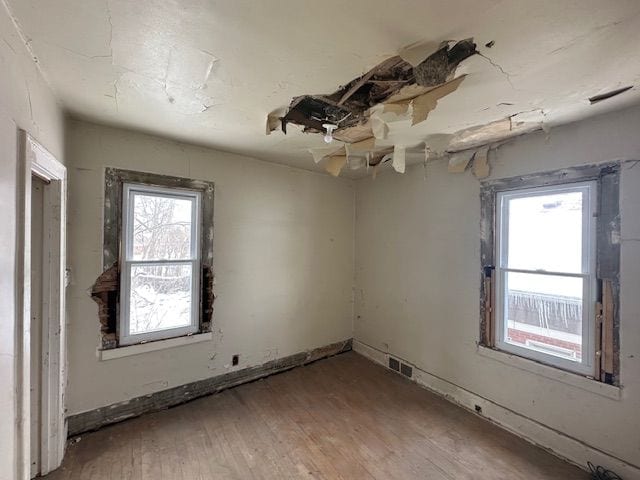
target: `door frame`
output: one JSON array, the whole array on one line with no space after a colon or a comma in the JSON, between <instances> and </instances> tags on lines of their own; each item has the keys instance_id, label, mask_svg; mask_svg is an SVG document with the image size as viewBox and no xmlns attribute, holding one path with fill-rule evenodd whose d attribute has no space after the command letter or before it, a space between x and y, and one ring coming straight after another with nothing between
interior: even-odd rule
<instances>
[{"instance_id":1,"label":"door frame","mask_svg":"<svg viewBox=\"0 0 640 480\"><path fill-rule=\"evenodd\" d=\"M67 425L65 419L65 393L67 369L65 300L66 274L66 220L67 172L65 167L49 152L25 131L19 130L19 203L17 263L17 285L23 288L16 293L18 319L16 344L19 355L16 376L18 384L18 479L30 478L30 383L31 255L31 176L36 176L47 182L44 192L43 229L42 338L42 383L41 388L40 463L38 471L42 476L56 468L62 463L67 435Z\"/></svg>"}]
</instances>

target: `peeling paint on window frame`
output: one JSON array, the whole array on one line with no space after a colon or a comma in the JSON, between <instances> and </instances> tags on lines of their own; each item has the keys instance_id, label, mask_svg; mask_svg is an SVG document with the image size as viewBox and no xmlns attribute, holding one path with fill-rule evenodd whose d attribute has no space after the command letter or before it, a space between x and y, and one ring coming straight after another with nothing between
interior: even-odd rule
<instances>
[{"instance_id":1,"label":"peeling paint on window frame","mask_svg":"<svg viewBox=\"0 0 640 480\"><path fill-rule=\"evenodd\" d=\"M99 276L91 290L91 296L99 305L99 317L101 328L101 351L119 347L119 308L120 274L119 270L122 240L123 183L129 183L160 187L188 189L200 192L202 197L201 214L202 223L201 256L201 281L199 327L198 333L210 332L213 314L213 304L215 299L213 263L214 217L214 183L209 181L106 167L104 173L103 247L103 273Z\"/></svg>"},{"instance_id":2,"label":"peeling paint on window frame","mask_svg":"<svg viewBox=\"0 0 640 480\"><path fill-rule=\"evenodd\" d=\"M598 298L602 296L602 284L605 280L611 285L613 305L613 372L601 372L600 381L617 386L620 384L620 339L619 335L620 323L619 307L620 303L620 180L621 165L618 161L598 164L573 167L481 182L480 197L481 212L480 229L480 256L481 262L480 285L480 301L479 344L486 347L495 348L491 340L493 336L492 313L487 311L494 304L491 298L488 302L487 295L493 296L490 278L495 262L496 197L498 192L545 186L591 181L597 181L597 193L596 274L599 286Z\"/></svg>"}]
</instances>

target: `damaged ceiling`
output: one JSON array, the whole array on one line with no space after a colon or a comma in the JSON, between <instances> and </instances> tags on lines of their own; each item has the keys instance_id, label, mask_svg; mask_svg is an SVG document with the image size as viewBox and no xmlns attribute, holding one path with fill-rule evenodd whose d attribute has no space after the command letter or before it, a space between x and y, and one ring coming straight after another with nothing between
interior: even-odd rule
<instances>
[{"instance_id":1,"label":"damaged ceiling","mask_svg":"<svg viewBox=\"0 0 640 480\"><path fill-rule=\"evenodd\" d=\"M292 1L118 0L4 0L54 91L70 114L89 120L133 129L308 169L325 170L351 176L363 176L369 166L388 158L398 171L400 160L421 161L426 144L432 155L451 154L450 170L456 171L472 162L479 176L485 171L486 145L502 141L505 137L539 129L551 130L558 125L640 102L640 58L635 51L640 22L640 2L629 0L528 1L524 0L433 0L324 2ZM324 143L322 123L336 123L335 144ZM265 136L265 119L271 113L267 129L286 127L286 136L281 130Z\"/></svg>"},{"instance_id":2,"label":"damaged ceiling","mask_svg":"<svg viewBox=\"0 0 640 480\"><path fill-rule=\"evenodd\" d=\"M338 176L346 165L350 170L371 169L373 177L384 162L389 161L396 172L404 174L406 165L406 145L396 143L391 147L386 144L389 139L390 124L409 121L412 126L427 120L429 113L437 107L439 100L456 91L466 75L454 78L457 66L464 60L478 53L472 38L456 42L443 41L435 48L431 42L419 42L402 49L398 55L389 58L330 94L324 95L305 95L294 98L288 108L276 110L267 116L266 135L279 129L286 135L288 123L292 123L302 127L304 133L322 133L324 141L332 146L308 149L316 163L322 163L326 171L334 176ZM514 135L514 129L510 128L501 134L501 139ZM425 160L431 152L429 144L425 141L424 146ZM483 144L488 139L482 138Z\"/></svg>"}]
</instances>

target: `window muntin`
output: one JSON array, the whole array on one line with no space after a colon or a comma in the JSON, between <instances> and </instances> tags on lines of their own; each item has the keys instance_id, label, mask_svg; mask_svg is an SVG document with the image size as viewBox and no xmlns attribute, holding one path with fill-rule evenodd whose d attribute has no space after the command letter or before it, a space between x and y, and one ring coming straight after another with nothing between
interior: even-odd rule
<instances>
[{"instance_id":1,"label":"window muntin","mask_svg":"<svg viewBox=\"0 0 640 480\"><path fill-rule=\"evenodd\" d=\"M497 193L496 294L496 346L501 349L583 374L594 374L594 308L596 293L595 250L596 220L596 182L585 182L504 192Z\"/></svg>"},{"instance_id":2,"label":"window muntin","mask_svg":"<svg viewBox=\"0 0 640 480\"><path fill-rule=\"evenodd\" d=\"M199 327L200 217L201 193L196 191L132 184L123 184L121 286L120 344L124 345L184 335L197 332Z\"/></svg>"}]
</instances>

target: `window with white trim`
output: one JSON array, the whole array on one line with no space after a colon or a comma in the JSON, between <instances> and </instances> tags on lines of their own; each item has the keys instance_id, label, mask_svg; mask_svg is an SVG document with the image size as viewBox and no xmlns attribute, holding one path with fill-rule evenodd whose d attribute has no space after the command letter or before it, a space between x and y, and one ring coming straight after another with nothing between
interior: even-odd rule
<instances>
[{"instance_id":1,"label":"window with white trim","mask_svg":"<svg viewBox=\"0 0 640 480\"><path fill-rule=\"evenodd\" d=\"M122 225L119 333L119 345L125 345L191 334L199 332L200 304L201 238L201 207L202 197L200 191L177 188L169 188L124 182L122 190Z\"/></svg>"},{"instance_id":2,"label":"window with white trim","mask_svg":"<svg viewBox=\"0 0 640 480\"><path fill-rule=\"evenodd\" d=\"M496 192L495 253L495 346L502 350L586 375L593 375L595 366L595 306L597 298L596 254L597 200L597 181L583 182Z\"/></svg>"}]
</instances>

